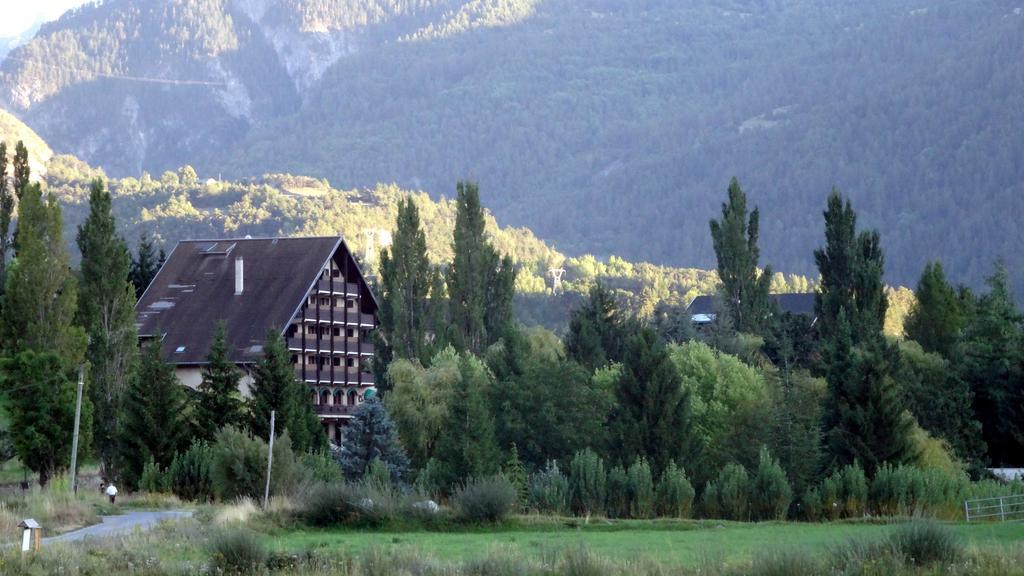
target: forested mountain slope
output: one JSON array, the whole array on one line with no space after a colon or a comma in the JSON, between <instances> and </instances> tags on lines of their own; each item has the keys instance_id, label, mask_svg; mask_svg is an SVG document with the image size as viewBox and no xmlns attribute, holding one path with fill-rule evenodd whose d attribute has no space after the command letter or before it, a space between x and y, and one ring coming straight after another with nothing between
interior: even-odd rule
<instances>
[{"instance_id":1,"label":"forested mountain slope","mask_svg":"<svg viewBox=\"0 0 1024 576\"><path fill-rule=\"evenodd\" d=\"M928 259L942 258L954 280L979 283L997 257L1005 258L1019 293L1024 285L1024 230L1017 217L1024 212L1024 2L884 0L858 2L757 0L402 0L200 0L109 0L43 27L36 39L11 53L0 73L1 96L54 146L123 176L195 163L201 174L243 177L273 171L325 177L340 188L360 188L385 180L440 196L460 177L478 178L486 205L504 222L527 226L571 255L586 252L706 268L714 264L706 223L714 215L730 176L738 176L762 210L762 259L778 269L813 274L812 249L821 244L821 213L828 190L835 184L851 197L864 225L881 228L890 282L912 284Z\"/></svg>"}]
</instances>

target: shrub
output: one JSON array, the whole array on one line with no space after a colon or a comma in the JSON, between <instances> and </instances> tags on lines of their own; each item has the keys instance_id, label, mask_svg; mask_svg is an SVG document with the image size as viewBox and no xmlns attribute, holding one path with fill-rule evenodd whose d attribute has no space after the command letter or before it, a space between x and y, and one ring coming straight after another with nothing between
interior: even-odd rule
<instances>
[{"instance_id":1,"label":"shrub","mask_svg":"<svg viewBox=\"0 0 1024 576\"><path fill-rule=\"evenodd\" d=\"M138 486L140 491L152 493L160 493L167 492L168 488L167 476L154 461L151 457L144 465L139 479Z\"/></svg>"},{"instance_id":2,"label":"shrub","mask_svg":"<svg viewBox=\"0 0 1024 576\"><path fill-rule=\"evenodd\" d=\"M588 448L576 453L570 464L570 505L572 510L576 515L587 516L594 514L599 515L603 513L606 494L606 476L603 460L594 452Z\"/></svg>"},{"instance_id":3,"label":"shrub","mask_svg":"<svg viewBox=\"0 0 1024 576\"><path fill-rule=\"evenodd\" d=\"M758 554L749 567L745 567L740 573L746 576L814 576L822 573L822 568L813 556L802 550L782 550L773 552Z\"/></svg>"},{"instance_id":4,"label":"shrub","mask_svg":"<svg viewBox=\"0 0 1024 576\"><path fill-rule=\"evenodd\" d=\"M652 476L650 468L645 458L641 457L631 465L627 472L629 481L630 515L634 518L651 518L654 514L654 489Z\"/></svg>"},{"instance_id":5,"label":"shrub","mask_svg":"<svg viewBox=\"0 0 1024 576\"><path fill-rule=\"evenodd\" d=\"M625 469L620 466L616 466L608 472L606 487L606 515L610 518L625 518L629 516L630 512L630 495L629 478Z\"/></svg>"},{"instance_id":6,"label":"shrub","mask_svg":"<svg viewBox=\"0 0 1024 576\"><path fill-rule=\"evenodd\" d=\"M762 447L759 458L759 463L757 471L751 482L750 509L751 515L754 520L780 520L785 518L792 500L792 492L785 472L777 461L773 459L766 448Z\"/></svg>"},{"instance_id":7,"label":"shrub","mask_svg":"<svg viewBox=\"0 0 1024 576\"><path fill-rule=\"evenodd\" d=\"M674 461L670 461L663 473L658 483L656 495L657 509L658 514L665 517L686 518L691 515L692 506L694 495L694 489L687 477L684 470L676 465Z\"/></svg>"},{"instance_id":8,"label":"shrub","mask_svg":"<svg viewBox=\"0 0 1024 576\"><path fill-rule=\"evenodd\" d=\"M343 478L339 463L327 452L322 451L312 453L304 454L301 459L301 463L309 480L316 483L331 483L340 482Z\"/></svg>"},{"instance_id":9,"label":"shrub","mask_svg":"<svg viewBox=\"0 0 1024 576\"><path fill-rule=\"evenodd\" d=\"M799 506L801 515L804 519L812 522L816 522L821 520L825 517L823 509L822 498L817 488L811 488L807 489L801 499Z\"/></svg>"},{"instance_id":10,"label":"shrub","mask_svg":"<svg viewBox=\"0 0 1024 576\"><path fill-rule=\"evenodd\" d=\"M720 505L718 487L714 481L709 481L705 486L702 498L702 511L705 518L720 518L724 516Z\"/></svg>"},{"instance_id":11,"label":"shrub","mask_svg":"<svg viewBox=\"0 0 1024 576\"><path fill-rule=\"evenodd\" d=\"M709 484L705 496L705 511L712 517L720 517L733 520L746 520L749 515L749 504L750 482L747 471L743 466L736 464L728 464L722 469L714 482Z\"/></svg>"},{"instance_id":12,"label":"shrub","mask_svg":"<svg viewBox=\"0 0 1024 576\"><path fill-rule=\"evenodd\" d=\"M565 514L568 510L568 498L569 488L568 479L560 471L556 461L549 461L545 469L532 475L529 484L529 507L542 513Z\"/></svg>"},{"instance_id":13,"label":"shrub","mask_svg":"<svg viewBox=\"0 0 1024 576\"><path fill-rule=\"evenodd\" d=\"M213 491L220 500L233 500L240 497L262 498L265 488L268 445L261 439L250 436L234 428L227 427L218 432L211 450L210 474ZM302 479L302 470L292 450L289 436L287 431L274 441L273 467L271 474L271 494L281 494L291 491Z\"/></svg>"},{"instance_id":14,"label":"shrub","mask_svg":"<svg viewBox=\"0 0 1024 576\"><path fill-rule=\"evenodd\" d=\"M374 458L366 469L363 479L364 484L382 489L386 489L392 487L392 475L387 465L383 463L380 459Z\"/></svg>"},{"instance_id":15,"label":"shrub","mask_svg":"<svg viewBox=\"0 0 1024 576\"><path fill-rule=\"evenodd\" d=\"M306 493L301 509L301 513L305 521L311 525L321 527L354 524L361 516L361 510L359 505L366 497L364 492L355 485L341 482L326 484L318 484Z\"/></svg>"},{"instance_id":16,"label":"shrub","mask_svg":"<svg viewBox=\"0 0 1024 576\"><path fill-rule=\"evenodd\" d=\"M932 521L915 521L898 526L889 538L889 542L894 552L899 555L908 563L918 566L925 566L937 563L949 564L958 561L963 555L964 550L962 542L958 538L951 530Z\"/></svg>"},{"instance_id":17,"label":"shrub","mask_svg":"<svg viewBox=\"0 0 1024 576\"><path fill-rule=\"evenodd\" d=\"M430 458L417 475L414 485L415 489L424 494L428 494L435 497L440 494L445 493L447 488L444 484L444 479L446 475L440 462L434 458Z\"/></svg>"},{"instance_id":18,"label":"shrub","mask_svg":"<svg viewBox=\"0 0 1024 576\"><path fill-rule=\"evenodd\" d=\"M243 575L254 574L263 569L267 558L267 552L256 535L251 532L243 530L223 530L214 534L210 543L210 556L211 564L219 573Z\"/></svg>"},{"instance_id":19,"label":"shrub","mask_svg":"<svg viewBox=\"0 0 1024 576\"><path fill-rule=\"evenodd\" d=\"M861 517L866 513L868 498L868 486L864 471L857 462L841 469L838 473L840 482L842 516L850 518Z\"/></svg>"},{"instance_id":20,"label":"shrub","mask_svg":"<svg viewBox=\"0 0 1024 576\"><path fill-rule=\"evenodd\" d=\"M515 508L517 499L515 487L504 477L500 475L479 479L473 479L458 488L453 496L452 500L458 519L468 522L479 523L497 523L505 519Z\"/></svg>"},{"instance_id":21,"label":"shrub","mask_svg":"<svg viewBox=\"0 0 1024 576\"><path fill-rule=\"evenodd\" d=\"M181 499L193 501L207 501L212 499L213 495L212 481L210 476L211 452L210 448L205 442L195 442L183 453L176 454L167 472L170 490Z\"/></svg>"},{"instance_id":22,"label":"shrub","mask_svg":"<svg viewBox=\"0 0 1024 576\"><path fill-rule=\"evenodd\" d=\"M838 519L841 513L841 479L836 473L822 481L820 492L821 500L821 520L833 520Z\"/></svg>"}]
</instances>

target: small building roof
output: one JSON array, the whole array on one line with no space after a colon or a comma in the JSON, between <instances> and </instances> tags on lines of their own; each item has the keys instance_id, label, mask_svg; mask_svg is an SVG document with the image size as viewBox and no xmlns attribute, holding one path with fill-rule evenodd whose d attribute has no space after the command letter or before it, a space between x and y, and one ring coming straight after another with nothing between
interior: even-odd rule
<instances>
[{"instance_id":1,"label":"small building roof","mask_svg":"<svg viewBox=\"0 0 1024 576\"><path fill-rule=\"evenodd\" d=\"M31 518L28 518L19 523L18 527L26 529L39 529L40 527L37 521Z\"/></svg>"},{"instance_id":2,"label":"small building roof","mask_svg":"<svg viewBox=\"0 0 1024 576\"><path fill-rule=\"evenodd\" d=\"M174 364L203 364L215 332L213 328L218 321L225 321L231 360L241 364L255 362L262 355L262 347L269 329L283 330L296 313L327 263L343 244L341 237L308 237L304 238L281 238L186 240L178 243L136 306L138 335L160 340L163 359ZM238 257L243 259L243 292L235 295L235 262ZM363 277L347 279L358 284L365 297L373 298ZM352 258L345 248L343 257Z\"/></svg>"},{"instance_id":3,"label":"small building roof","mask_svg":"<svg viewBox=\"0 0 1024 576\"><path fill-rule=\"evenodd\" d=\"M811 317L815 317L815 293L785 293L771 295L772 300L776 302L780 311L806 315ZM700 317L713 319L716 312L715 305L715 295L704 295L695 297L687 308L692 317L702 316Z\"/></svg>"}]
</instances>

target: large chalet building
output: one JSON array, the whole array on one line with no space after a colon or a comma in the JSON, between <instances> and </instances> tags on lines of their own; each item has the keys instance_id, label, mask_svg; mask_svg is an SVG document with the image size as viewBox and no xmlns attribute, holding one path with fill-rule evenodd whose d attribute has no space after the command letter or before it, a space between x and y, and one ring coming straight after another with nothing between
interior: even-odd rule
<instances>
[{"instance_id":1,"label":"large chalet building","mask_svg":"<svg viewBox=\"0 0 1024 576\"><path fill-rule=\"evenodd\" d=\"M200 383L209 347L218 321L225 323L231 359L245 372L239 388L247 396L253 367L259 360L268 330L274 329L285 337L297 378L309 387L309 398L332 440L338 441L346 419L350 418L354 408L375 393L375 382L369 363L375 353L371 335L378 323L378 305L350 251L340 237L315 237L307 238L258 238L180 241L136 305L137 327L141 341L159 341L163 358L174 366L180 382L195 389Z\"/></svg>"}]
</instances>

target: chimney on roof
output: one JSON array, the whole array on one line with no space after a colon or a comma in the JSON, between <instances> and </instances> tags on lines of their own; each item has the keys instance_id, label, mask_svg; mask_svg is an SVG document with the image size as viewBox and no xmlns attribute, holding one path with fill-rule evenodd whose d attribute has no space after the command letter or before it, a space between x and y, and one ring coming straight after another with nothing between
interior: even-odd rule
<instances>
[{"instance_id":1,"label":"chimney on roof","mask_svg":"<svg viewBox=\"0 0 1024 576\"><path fill-rule=\"evenodd\" d=\"M235 295L241 295L243 292L244 283L243 272L243 257L236 257L235 262Z\"/></svg>"}]
</instances>

